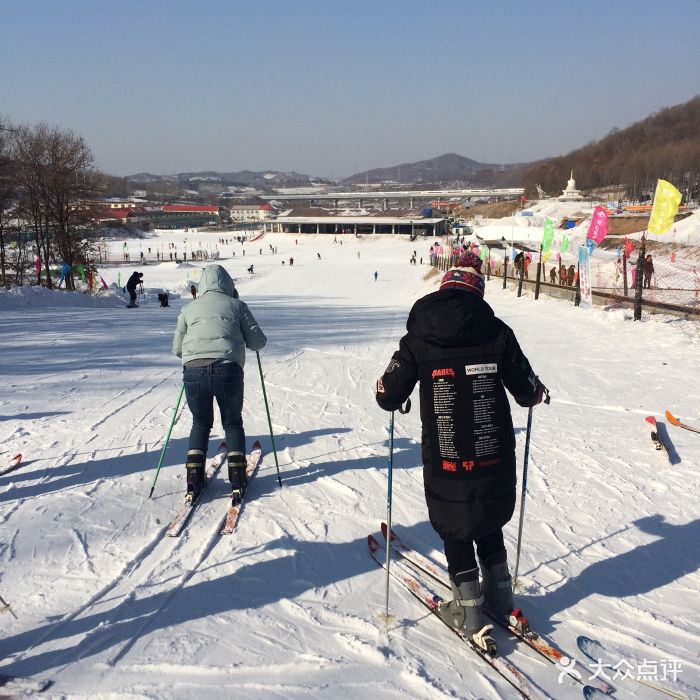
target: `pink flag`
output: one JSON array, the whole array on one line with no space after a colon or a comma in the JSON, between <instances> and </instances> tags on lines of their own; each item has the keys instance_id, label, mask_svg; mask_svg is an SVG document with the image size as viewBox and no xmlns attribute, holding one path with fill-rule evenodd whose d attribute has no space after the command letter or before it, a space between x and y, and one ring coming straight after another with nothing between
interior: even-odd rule
<instances>
[{"instance_id":1,"label":"pink flag","mask_svg":"<svg viewBox=\"0 0 700 700\"><path fill-rule=\"evenodd\" d=\"M592 240L595 244L599 244L605 237L607 233L608 214L606 209L601 206L596 206L594 210L588 232L587 233L587 239Z\"/></svg>"},{"instance_id":2,"label":"pink flag","mask_svg":"<svg viewBox=\"0 0 700 700\"><path fill-rule=\"evenodd\" d=\"M35 272L38 277L41 273L41 269L42 261L41 257L37 255L35 262Z\"/></svg>"}]
</instances>

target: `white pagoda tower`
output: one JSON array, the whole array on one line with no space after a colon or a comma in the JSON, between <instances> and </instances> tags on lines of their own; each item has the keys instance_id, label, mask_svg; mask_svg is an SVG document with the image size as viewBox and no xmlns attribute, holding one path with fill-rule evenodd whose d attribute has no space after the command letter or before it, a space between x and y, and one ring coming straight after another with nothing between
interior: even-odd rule
<instances>
[{"instance_id":1,"label":"white pagoda tower","mask_svg":"<svg viewBox=\"0 0 700 700\"><path fill-rule=\"evenodd\" d=\"M570 178L568 181L566 189L562 190L562 194L558 198L559 201L572 201L581 200L585 198L581 195L581 191L576 188L576 182L573 176L573 171L572 169Z\"/></svg>"}]
</instances>

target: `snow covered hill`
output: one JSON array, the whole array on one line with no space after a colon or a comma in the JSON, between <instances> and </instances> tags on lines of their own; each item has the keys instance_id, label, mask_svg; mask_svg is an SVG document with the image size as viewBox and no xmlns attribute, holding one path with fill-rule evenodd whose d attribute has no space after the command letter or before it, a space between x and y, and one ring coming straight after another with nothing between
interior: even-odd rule
<instances>
[{"instance_id":1,"label":"snow covered hill","mask_svg":"<svg viewBox=\"0 0 700 700\"><path fill-rule=\"evenodd\" d=\"M513 698L515 691L395 584L389 592L394 622L387 626L377 618L384 607L384 573L367 554L366 539L386 516L389 416L375 405L372 386L398 345L412 302L436 288L436 279L423 280L427 267L408 265L413 249L427 261L430 242L344 237L342 246L330 237L275 235L253 243L220 246L221 259L270 340L261 356L282 478L279 489L255 356L247 356L244 418L248 444L259 438L265 455L233 537L216 534L226 506L227 485L220 475L180 539L164 538L162 532L184 497L184 461L191 416L182 408L151 500L148 495L181 382L180 362L170 351L176 317L204 263L179 268L175 263L100 269L108 285L140 268L146 288L174 291L171 308L162 308L149 296L138 309L125 309L118 295L95 300L63 292L0 292L1 318L0 462L21 451L25 465L0 479L0 593L14 612L0 615L0 672L54 679L46 694L70 698L421 698ZM700 620L696 598L700 585L700 436L664 423L665 408L689 422L700 423L699 327L694 323L660 315L634 324L626 311L583 310L550 298L517 297L494 279L487 284L486 299L515 332L527 356L552 393L552 403L534 411L519 601L535 627L577 658L576 635L604 640L620 664L603 670L618 688L617 697L656 698L659 693L619 675L647 670L646 679L690 697L700 696ZM412 414L396 417L393 524L424 553L443 563L439 540L428 523L422 488L418 402ZM580 685L557 681L556 669L501 635L502 651L552 698L581 698ZM644 417L655 414L672 443L673 465L652 447ZM527 412L513 404L519 460L522 456ZM506 527L507 545L513 557L518 517ZM222 437L216 423L210 443L210 457ZM162 241L182 240L179 233L162 233Z\"/></svg>"}]
</instances>

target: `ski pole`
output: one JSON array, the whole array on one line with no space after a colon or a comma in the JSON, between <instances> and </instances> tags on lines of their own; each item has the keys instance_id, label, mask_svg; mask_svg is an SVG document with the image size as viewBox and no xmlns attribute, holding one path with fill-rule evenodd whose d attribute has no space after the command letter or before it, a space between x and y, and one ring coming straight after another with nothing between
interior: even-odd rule
<instances>
[{"instance_id":1,"label":"ski pole","mask_svg":"<svg viewBox=\"0 0 700 700\"><path fill-rule=\"evenodd\" d=\"M523 462L523 470L519 524L515 567L513 579L513 589L516 589L521 547L527 484L529 450L532 424L533 406L530 406L528 412L525 447ZM544 391L546 395L544 402L548 404L550 400L549 392L545 387Z\"/></svg>"},{"instance_id":2,"label":"ski pole","mask_svg":"<svg viewBox=\"0 0 700 700\"><path fill-rule=\"evenodd\" d=\"M517 547L516 552L516 560L513 581L513 588L517 587L517 578L519 566L525 506L525 501L527 485L528 462L533 410L532 405L528 411L527 427L526 434L525 448L523 464L523 471L519 523Z\"/></svg>"},{"instance_id":3,"label":"ski pole","mask_svg":"<svg viewBox=\"0 0 700 700\"><path fill-rule=\"evenodd\" d=\"M154 480L149 494L149 498L152 497L159 473L165 454L176 419L184 391L185 387L183 382L180 390L166 438L162 449L160 455Z\"/></svg>"},{"instance_id":4,"label":"ski pole","mask_svg":"<svg viewBox=\"0 0 700 700\"><path fill-rule=\"evenodd\" d=\"M259 352L256 350L256 355L258 364L264 401L265 405L269 428L275 462L279 486L282 486L280 474L277 454L275 446L275 442L266 392L262 367Z\"/></svg>"},{"instance_id":5,"label":"ski pole","mask_svg":"<svg viewBox=\"0 0 700 700\"><path fill-rule=\"evenodd\" d=\"M389 468L388 473L387 508L387 525L386 548L386 558L385 562L386 574L386 586L385 609L384 619L388 622L390 618L389 613L390 562L390 547L392 528L392 488L393 466L394 426L394 418L395 414L393 410L391 413L389 430L390 434ZM406 414L410 411L411 403L409 397L405 406L398 409L401 414Z\"/></svg>"},{"instance_id":6,"label":"ski pole","mask_svg":"<svg viewBox=\"0 0 700 700\"><path fill-rule=\"evenodd\" d=\"M387 524L386 547L386 557L385 561L386 577L385 604L385 612L384 617L387 622L389 619L389 600L390 578L390 546L392 527L392 486L393 464L394 421L394 411L391 412L389 429L390 437L389 463L388 474L387 501Z\"/></svg>"}]
</instances>

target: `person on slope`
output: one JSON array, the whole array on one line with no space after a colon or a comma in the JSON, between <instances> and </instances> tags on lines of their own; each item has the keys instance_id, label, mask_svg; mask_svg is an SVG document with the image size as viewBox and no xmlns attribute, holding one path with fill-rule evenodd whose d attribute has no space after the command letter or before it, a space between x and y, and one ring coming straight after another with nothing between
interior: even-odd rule
<instances>
[{"instance_id":1,"label":"person on slope","mask_svg":"<svg viewBox=\"0 0 700 700\"><path fill-rule=\"evenodd\" d=\"M213 402L215 398L219 407L227 445L228 476L233 490L243 495L246 485L245 436L242 419L245 349L258 351L266 345L266 337L246 304L239 299L232 278L221 265L213 264L203 270L199 283L199 297L183 308L178 318L173 341L173 352L183 360L183 376L186 398L193 420L189 439L186 465L187 481L187 500L194 500L201 490L204 480L207 446L214 419Z\"/></svg>"},{"instance_id":2,"label":"person on slope","mask_svg":"<svg viewBox=\"0 0 700 700\"><path fill-rule=\"evenodd\" d=\"M126 284L126 288L129 294L130 302L127 308L135 308L139 305L136 304L137 293L136 295L136 287L142 284L143 273L135 271L130 277Z\"/></svg>"},{"instance_id":3,"label":"person on slope","mask_svg":"<svg viewBox=\"0 0 700 700\"><path fill-rule=\"evenodd\" d=\"M516 499L516 465L514 432L506 388L521 406L530 407L541 402L546 389L534 373L512 330L496 316L484 299L484 283L479 256L466 251L442 278L440 289L417 300L409 314L406 333L376 387L376 399L380 407L390 412L401 407L419 381L425 495L431 524L443 541L454 599L441 605L439 613L449 625L463 629L478 646L495 655L496 648L484 615L484 605L495 614L525 628L527 621L515 612L502 528L512 517ZM474 545L478 553L483 580L480 584Z\"/></svg>"}]
</instances>

